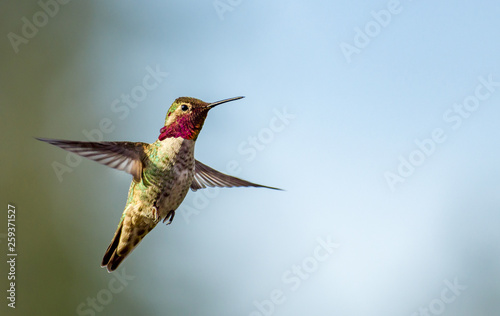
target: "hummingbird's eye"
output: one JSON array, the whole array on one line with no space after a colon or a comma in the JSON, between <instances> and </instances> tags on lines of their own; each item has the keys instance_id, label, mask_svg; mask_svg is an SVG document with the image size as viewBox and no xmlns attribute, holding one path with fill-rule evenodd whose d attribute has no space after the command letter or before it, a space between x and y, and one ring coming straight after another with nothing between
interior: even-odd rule
<instances>
[{"instance_id":1,"label":"hummingbird's eye","mask_svg":"<svg viewBox=\"0 0 500 316\"><path fill-rule=\"evenodd\" d=\"M190 108L185 104L183 104L181 107L182 111L186 111Z\"/></svg>"}]
</instances>

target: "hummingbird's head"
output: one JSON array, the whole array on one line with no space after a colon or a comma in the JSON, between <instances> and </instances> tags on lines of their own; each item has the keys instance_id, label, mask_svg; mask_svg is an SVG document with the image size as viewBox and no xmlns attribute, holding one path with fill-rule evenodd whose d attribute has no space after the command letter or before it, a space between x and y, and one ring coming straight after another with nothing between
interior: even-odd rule
<instances>
[{"instance_id":1,"label":"hummingbird's head","mask_svg":"<svg viewBox=\"0 0 500 316\"><path fill-rule=\"evenodd\" d=\"M181 137L185 139L195 140L200 132L206 118L209 110L220 104L243 98L244 97L236 97L215 102L209 103L190 97L181 97L176 99L168 110L165 120L165 125L160 130L160 134L158 138L161 141L170 137Z\"/></svg>"}]
</instances>

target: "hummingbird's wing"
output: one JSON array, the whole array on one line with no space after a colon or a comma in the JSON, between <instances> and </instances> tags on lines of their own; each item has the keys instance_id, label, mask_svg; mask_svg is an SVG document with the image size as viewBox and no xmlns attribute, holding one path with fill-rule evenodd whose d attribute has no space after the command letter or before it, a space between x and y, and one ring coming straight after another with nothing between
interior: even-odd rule
<instances>
[{"instance_id":1,"label":"hummingbird's wing","mask_svg":"<svg viewBox=\"0 0 500 316\"><path fill-rule=\"evenodd\" d=\"M127 172L133 175L135 181L139 182L142 176L142 172L147 156L145 153L145 147L148 144L133 142L86 142L37 138L38 140L46 142L59 147L63 149L93 160L110 167Z\"/></svg>"},{"instance_id":2,"label":"hummingbird's wing","mask_svg":"<svg viewBox=\"0 0 500 316\"><path fill-rule=\"evenodd\" d=\"M210 187L249 187L247 186L256 187L260 187L278 190L282 189L257 184L224 174L216 170L211 168L196 160L195 161L195 171L193 180L191 186L191 190L195 191L199 189Z\"/></svg>"}]
</instances>

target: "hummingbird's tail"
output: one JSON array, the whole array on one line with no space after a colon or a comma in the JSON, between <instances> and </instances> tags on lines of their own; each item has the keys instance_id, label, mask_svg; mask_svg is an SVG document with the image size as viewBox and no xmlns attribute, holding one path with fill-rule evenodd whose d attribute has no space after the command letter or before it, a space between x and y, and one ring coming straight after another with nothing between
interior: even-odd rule
<instances>
[{"instance_id":1,"label":"hummingbird's tail","mask_svg":"<svg viewBox=\"0 0 500 316\"><path fill-rule=\"evenodd\" d=\"M121 220L119 225L109 246L106 251L102 260L101 266L107 268L108 272L114 271L121 263L133 250L139 243L147 233L148 233L156 226L155 222L151 221L147 224L139 225L132 225L132 220L130 217L126 217Z\"/></svg>"}]
</instances>

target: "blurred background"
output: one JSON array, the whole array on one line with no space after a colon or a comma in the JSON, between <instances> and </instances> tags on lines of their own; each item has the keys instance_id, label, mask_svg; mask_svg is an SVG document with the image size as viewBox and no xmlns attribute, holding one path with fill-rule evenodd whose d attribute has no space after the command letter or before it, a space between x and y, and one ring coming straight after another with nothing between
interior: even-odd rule
<instances>
[{"instance_id":1,"label":"blurred background","mask_svg":"<svg viewBox=\"0 0 500 316\"><path fill-rule=\"evenodd\" d=\"M1 208L2 282L1 315L427 315L500 315L500 133L498 129L500 114L500 4L496 1L469 2L441 1L244 1L240 0L176 1L7 1L1 2L0 65ZM154 142L168 108L176 97L187 96L213 101L241 95L247 97L211 111L196 145L196 158L215 169L258 183L285 188L284 192L249 188L190 191L171 226L158 225L114 274L98 266L115 230L124 207L131 176L88 160L79 160L60 149L33 139L39 137L79 140L120 140ZM16 206L16 309L7 308L7 204Z\"/></svg>"}]
</instances>

